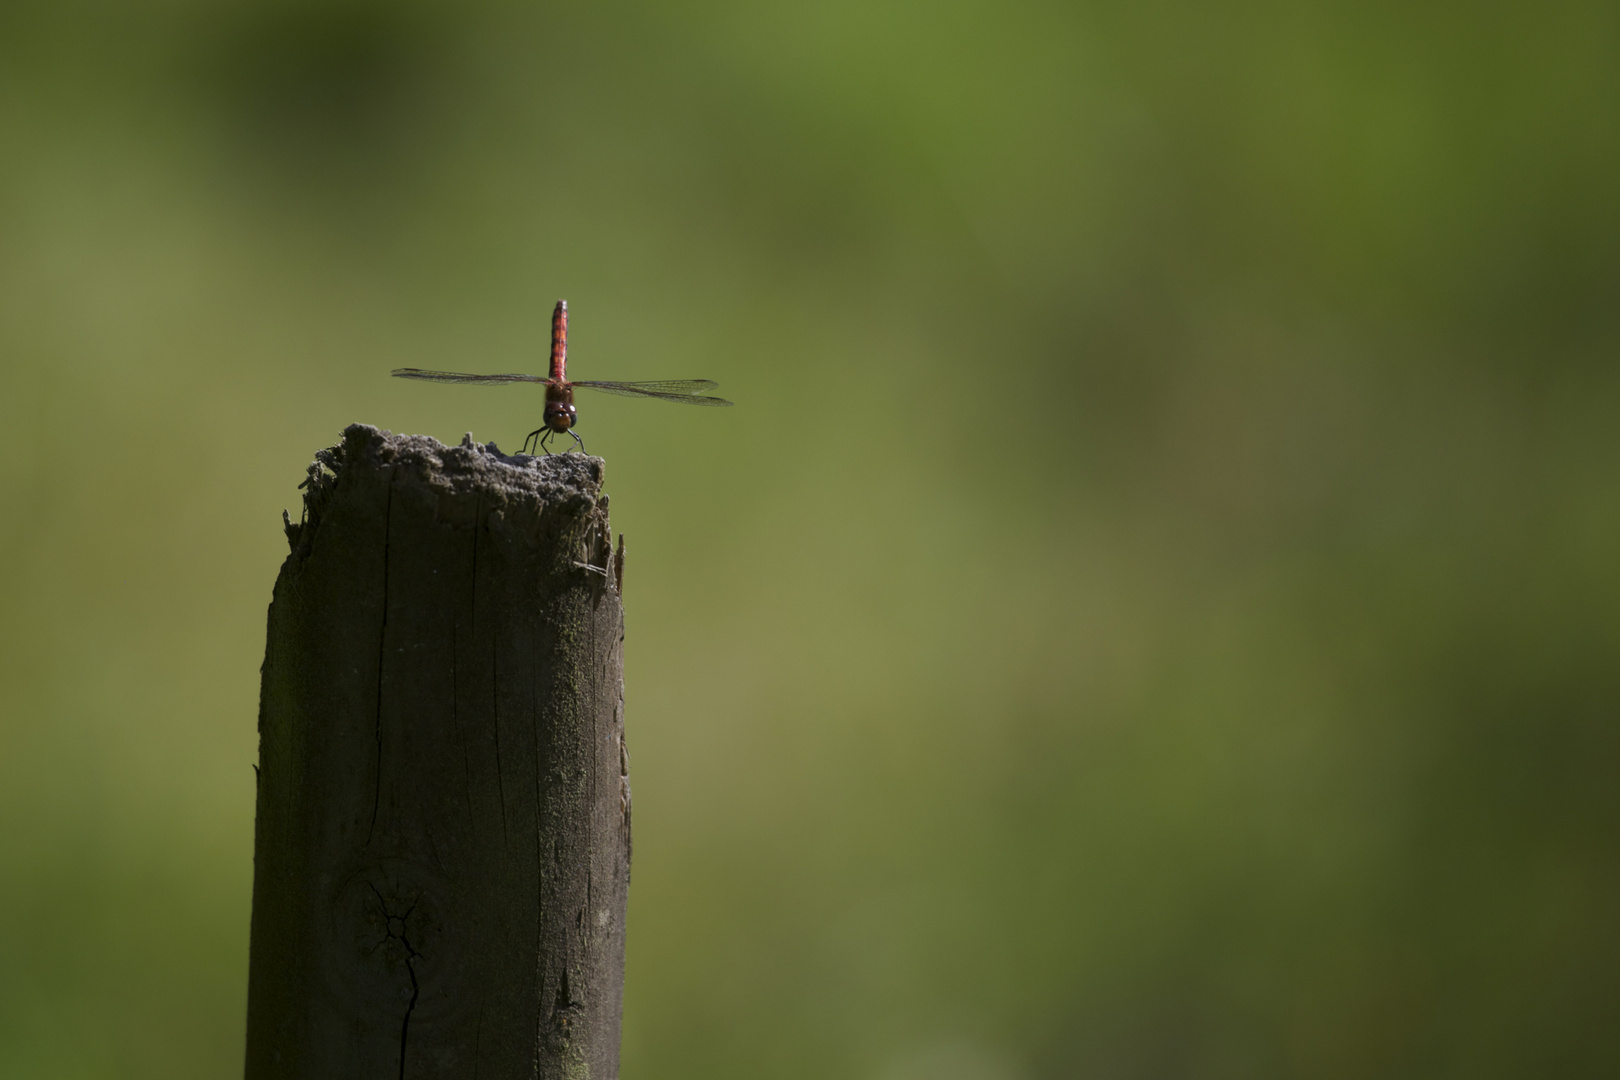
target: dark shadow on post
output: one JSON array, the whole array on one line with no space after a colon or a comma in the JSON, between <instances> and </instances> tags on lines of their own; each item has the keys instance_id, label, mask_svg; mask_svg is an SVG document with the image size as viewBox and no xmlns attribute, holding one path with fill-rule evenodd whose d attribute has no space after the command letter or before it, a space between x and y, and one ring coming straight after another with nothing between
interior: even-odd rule
<instances>
[{"instance_id":1,"label":"dark shadow on post","mask_svg":"<svg viewBox=\"0 0 1620 1080\"><path fill-rule=\"evenodd\" d=\"M292 549L275 584L263 671L246 1063L246 1080L466 1077L614 1080L617 1074L630 842L629 794L622 711L622 612L614 569L601 460L578 454L516 459L466 440L458 448L355 424L310 470L302 524L286 526Z\"/></svg>"}]
</instances>

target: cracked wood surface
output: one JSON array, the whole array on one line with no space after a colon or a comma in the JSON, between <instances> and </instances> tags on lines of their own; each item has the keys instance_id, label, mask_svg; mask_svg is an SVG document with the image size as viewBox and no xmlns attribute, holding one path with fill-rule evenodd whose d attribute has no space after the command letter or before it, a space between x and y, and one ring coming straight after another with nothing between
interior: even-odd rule
<instances>
[{"instance_id":1,"label":"cracked wood surface","mask_svg":"<svg viewBox=\"0 0 1620 1080\"><path fill-rule=\"evenodd\" d=\"M286 524L291 550L275 585L263 668L246 1066L246 1080L429 1078L615 1080L617 1069L630 846L628 758L623 741L621 569L612 554L601 460L576 454L537 459L507 456L466 439L458 448L355 424L311 467L302 522Z\"/></svg>"}]
</instances>

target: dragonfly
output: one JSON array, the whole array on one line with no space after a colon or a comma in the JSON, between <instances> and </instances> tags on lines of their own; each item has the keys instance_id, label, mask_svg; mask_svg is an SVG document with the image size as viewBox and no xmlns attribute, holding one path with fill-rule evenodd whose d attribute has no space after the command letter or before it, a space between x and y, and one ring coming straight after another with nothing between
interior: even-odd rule
<instances>
[{"instance_id":1,"label":"dragonfly","mask_svg":"<svg viewBox=\"0 0 1620 1080\"><path fill-rule=\"evenodd\" d=\"M610 394L648 398L684 404L714 407L731 406L731 401L704 394L718 386L715 381L703 379L630 382L610 381L570 381L566 375L568 307L565 300L558 300L552 319L552 341L549 377L525 374L468 374L400 367L391 371L394 377L446 383L481 384L531 383L546 386L543 426L528 435L522 445L525 453L532 442L537 452L552 453L545 444L552 436L567 433L584 452L584 443L573 429L577 423L577 411L573 401L573 389L582 387Z\"/></svg>"}]
</instances>

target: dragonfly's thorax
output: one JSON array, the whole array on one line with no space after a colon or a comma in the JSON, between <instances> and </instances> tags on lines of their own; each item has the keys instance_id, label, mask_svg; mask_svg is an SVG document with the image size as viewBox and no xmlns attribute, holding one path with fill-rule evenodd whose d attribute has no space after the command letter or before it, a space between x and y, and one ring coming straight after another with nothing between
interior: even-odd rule
<instances>
[{"instance_id":1,"label":"dragonfly's thorax","mask_svg":"<svg viewBox=\"0 0 1620 1080\"><path fill-rule=\"evenodd\" d=\"M547 386L546 402L543 416L544 426L558 433L568 431L577 421L577 412L572 400L572 390L565 386L554 386Z\"/></svg>"}]
</instances>

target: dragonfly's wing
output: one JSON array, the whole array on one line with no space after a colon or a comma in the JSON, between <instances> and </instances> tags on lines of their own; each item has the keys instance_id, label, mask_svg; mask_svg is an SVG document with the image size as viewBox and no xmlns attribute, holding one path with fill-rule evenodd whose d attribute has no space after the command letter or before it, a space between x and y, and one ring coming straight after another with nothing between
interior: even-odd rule
<instances>
[{"instance_id":1,"label":"dragonfly's wing","mask_svg":"<svg viewBox=\"0 0 1620 1080\"><path fill-rule=\"evenodd\" d=\"M581 381L568 384L574 387L584 387L606 393L628 396L644 397L681 403L705 406L730 406L732 402L718 397L702 396L700 392L714 389L719 385L711 380L666 380L665 381L623 382Z\"/></svg>"},{"instance_id":2,"label":"dragonfly's wing","mask_svg":"<svg viewBox=\"0 0 1620 1080\"><path fill-rule=\"evenodd\" d=\"M524 374L500 374L484 375L466 374L410 368L401 368L392 370L392 375L396 377L438 382L483 384L528 383L546 384L551 381L547 378Z\"/></svg>"}]
</instances>

